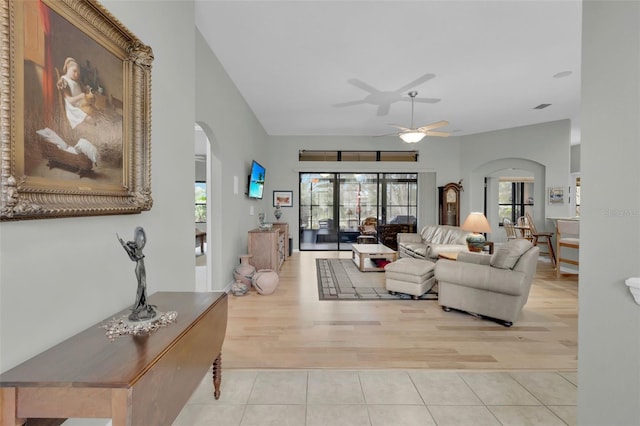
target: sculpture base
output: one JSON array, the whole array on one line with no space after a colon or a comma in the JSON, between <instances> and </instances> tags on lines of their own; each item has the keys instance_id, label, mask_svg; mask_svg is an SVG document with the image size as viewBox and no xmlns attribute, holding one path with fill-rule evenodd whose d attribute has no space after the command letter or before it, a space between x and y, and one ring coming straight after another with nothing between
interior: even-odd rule
<instances>
[{"instance_id":1,"label":"sculpture base","mask_svg":"<svg viewBox=\"0 0 640 426\"><path fill-rule=\"evenodd\" d=\"M146 305L137 310L132 310L132 313L128 316L128 320L132 322L136 322L147 321L154 319L157 315L155 308L157 306L151 305Z\"/></svg>"},{"instance_id":2,"label":"sculpture base","mask_svg":"<svg viewBox=\"0 0 640 426\"><path fill-rule=\"evenodd\" d=\"M102 326L106 331L107 337L111 340L123 335L132 335L136 336L143 335L147 335L153 332L159 328L167 326L177 320L177 311L171 311L164 313L156 312L156 317L145 320L132 321L126 315L119 318L114 318Z\"/></svg>"}]
</instances>

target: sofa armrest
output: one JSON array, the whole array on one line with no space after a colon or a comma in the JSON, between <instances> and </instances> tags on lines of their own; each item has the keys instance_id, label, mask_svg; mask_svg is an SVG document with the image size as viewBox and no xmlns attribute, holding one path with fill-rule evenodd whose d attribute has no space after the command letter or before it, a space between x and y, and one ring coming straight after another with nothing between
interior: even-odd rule
<instances>
[{"instance_id":1,"label":"sofa armrest","mask_svg":"<svg viewBox=\"0 0 640 426\"><path fill-rule=\"evenodd\" d=\"M422 243L422 239L420 235L415 233L398 233L396 237L398 244L407 242L416 243Z\"/></svg>"},{"instance_id":2,"label":"sofa armrest","mask_svg":"<svg viewBox=\"0 0 640 426\"><path fill-rule=\"evenodd\" d=\"M528 294L529 290L530 284L527 280L526 274L522 272L495 268L488 266L471 263L461 262L442 259L438 261L435 268L435 276L437 281L441 283L446 283L493 292L516 296Z\"/></svg>"},{"instance_id":3,"label":"sofa armrest","mask_svg":"<svg viewBox=\"0 0 640 426\"><path fill-rule=\"evenodd\" d=\"M457 262L462 262L478 264L483 265L490 265L491 256L486 254L479 253L466 251L462 251L458 253Z\"/></svg>"}]
</instances>

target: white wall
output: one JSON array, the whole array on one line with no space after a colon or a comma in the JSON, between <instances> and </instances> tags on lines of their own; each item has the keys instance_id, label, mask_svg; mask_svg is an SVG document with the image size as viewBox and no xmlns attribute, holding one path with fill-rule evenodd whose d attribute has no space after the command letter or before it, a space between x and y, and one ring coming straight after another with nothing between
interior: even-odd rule
<instances>
[{"instance_id":1,"label":"white wall","mask_svg":"<svg viewBox=\"0 0 640 426\"><path fill-rule=\"evenodd\" d=\"M102 3L128 28L145 43L152 47L155 55L152 72L152 192L154 203L152 210L138 215L129 215L0 222L0 371L4 371L49 347L131 305L134 301L137 284L134 272L134 266L116 239L116 232L125 238L132 238L134 228L139 225L145 228L148 240L145 248L148 290L149 294L161 290L194 290L193 185L193 159L194 93L193 78L195 65L193 39L193 7L190 2L156 1L151 8L148 1L128 1L106 0Z\"/></svg>"},{"instance_id":2,"label":"white wall","mask_svg":"<svg viewBox=\"0 0 640 426\"><path fill-rule=\"evenodd\" d=\"M581 186L582 196L579 302L579 351L578 424L588 426L610 425L621 426L640 424L640 306L636 305L624 283L625 278L640 275L640 132L638 125L640 94L640 3L623 1L584 1L583 5Z\"/></svg>"}]
</instances>

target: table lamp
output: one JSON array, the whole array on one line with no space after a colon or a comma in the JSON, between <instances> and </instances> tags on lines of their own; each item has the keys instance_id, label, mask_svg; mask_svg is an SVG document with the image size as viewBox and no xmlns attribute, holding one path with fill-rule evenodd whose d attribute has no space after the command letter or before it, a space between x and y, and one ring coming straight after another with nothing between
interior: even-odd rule
<instances>
[{"instance_id":1,"label":"table lamp","mask_svg":"<svg viewBox=\"0 0 640 426\"><path fill-rule=\"evenodd\" d=\"M469 251L476 252L482 251L486 241L484 236L480 233L492 232L487 219L482 212L471 212L465 220L461 227L461 229L472 232L472 234L468 236L466 240Z\"/></svg>"}]
</instances>

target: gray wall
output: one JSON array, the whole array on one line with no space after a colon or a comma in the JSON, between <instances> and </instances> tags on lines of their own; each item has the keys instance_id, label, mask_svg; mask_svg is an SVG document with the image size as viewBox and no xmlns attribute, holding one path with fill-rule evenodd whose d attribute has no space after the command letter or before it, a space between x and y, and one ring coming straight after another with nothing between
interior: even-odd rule
<instances>
[{"instance_id":1,"label":"gray wall","mask_svg":"<svg viewBox=\"0 0 640 426\"><path fill-rule=\"evenodd\" d=\"M462 195L463 204L463 215L471 210L464 210L470 207L472 211L482 211L484 203L484 178L491 175L495 176L497 170L504 170L507 175L510 168L528 170L535 176L533 218L539 230L553 230L554 224L550 221L546 221L545 217L561 217L574 216L568 203L557 206L548 206L545 197L547 186L563 186L567 189L570 184L570 120L552 122L466 136L462 138L461 163L465 185L465 190ZM496 215L489 218L494 233L499 232L497 236L490 235L490 239L501 241L504 231L497 228L497 210ZM497 203L497 193L494 200L494 207Z\"/></svg>"},{"instance_id":2,"label":"gray wall","mask_svg":"<svg viewBox=\"0 0 640 426\"><path fill-rule=\"evenodd\" d=\"M154 203L152 210L138 215L127 215L36 220L0 223L0 372L5 370L130 305L134 300L137 283L134 272L134 266L116 239L116 233L126 238L132 238L134 228L139 225L145 228L148 240L145 248L148 290L150 294L160 290L192 291L194 287L193 180L194 85L186 83L193 80L195 63L193 37L193 5L189 2L159 1L150 6L148 1L123 1L110 0L102 2L119 20L154 51L152 79L152 192Z\"/></svg>"},{"instance_id":3,"label":"gray wall","mask_svg":"<svg viewBox=\"0 0 640 426\"><path fill-rule=\"evenodd\" d=\"M350 138L267 137L213 55L194 30L192 4L188 1L132 1L104 0L105 7L154 50L152 107L153 115L153 209L140 215L27 221L0 224L0 372L131 304L136 287L133 266L115 239L115 232L128 236L136 225L143 225L150 239L146 248L149 292L160 290L190 290L194 288L193 234L193 121L203 124L213 145L215 192L215 258L219 265L213 287L223 287L239 254L246 252L246 231L255 226L256 218L249 214L249 209L271 211L270 191L297 187L297 149L344 149ZM636 305L623 282L626 277L639 276L640 199L638 105L640 5L636 2L584 1L583 98L581 172L583 186L579 348L579 425L640 425L640 306ZM437 173L437 186L466 176L462 213L477 209L477 188L468 184L473 172L492 158L529 158L525 150L504 154L511 144L542 139L530 133L535 130L559 141L559 151L540 150L533 159L546 167L546 184L569 184L569 136L561 122L549 125L565 138L544 125L510 130L504 133L493 132L473 137L441 139L424 144L424 170ZM242 194L250 158L264 159L269 176L266 201L250 201ZM358 149L392 143L378 139L356 143ZM287 209L284 219L296 226L297 209ZM476 162L473 143L489 143ZM240 178L240 195L233 194L233 176ZM184 81L196 81L198 92L192 86Z\"/></svg>"},{"instance_id":4,"label":"gray wall","mask_svg":"<svg viewBox=\"0 0 640 426\"><path fill-rule=\"evenodd\" d=\"M267 135L218 60L207 45L197 28L195 34L196 64L195 83L197 90L195 94L196 120L206 133L212 147L209 154L211 163L210 199L213 212L208 233L208 246L211 262L209 269L212 275L211 286L212 290L221 290L229 286L233 281L232 271L234 266L239 263L239 256L247 251L247 231L258 226L257 213L271 207L270 192L265 192L265 200L250 200L245 194L250 165L253 158L267 168L267 181L272 173L269 160L269 152L267 148ZM234 193L234 177L238 182L238 194Z\"/></svg>"},{"instance_id":5,"label":"gray wall","mask_svg":"<svg viewBox=\"0 0 640 426\"><path fill-rule=\"evenodd\" d=\"M580 171L580 164L581 164L580 160L581 144L571 145L571 161L570 172L573 173L579 173Z\"/></svg>"},{"instance_id":6,"label":"gray wall","mask_svg":"<svg viewBox=\"0 0 640 426\"><path fill-rule=\"evenodd\" d=\"M268 175L266 183L267 196L271 198L272 190L294 190L294 208L283 208L283 216L281 220L289 223L294 247L298 247L299 179L299 172L413 172L420 173L419 215L418 220L419 226L437 222L437 185L459 180L458 150L459 138L435 138L417 145L407 145L398 138L380 137L328 136L324 137L312 136L269 136L269 144L271 148L269 152ZM370 162L298 162L298 150L406 150L419 149L419 162L413 163L401 162L397 163L391 162L380 163ZM267 218L274 220L272 207L267 208ZM436 175L436 169L442 171ZM273 204L269 198L269 207Z\"/></svg>"},{"instance_id":7,"label":"gray wall","mask_svg":"<svg viewBox=\"0 0 640 426\"><path fill-rule=\"evenodd\" d=\"M640 3L624 1L584 1L583 6L583 35L581 179L582 203L579 298L580 302L579 328L578 421L580 425L610 425L623 426L640 424L640 306L636 305L624 282L627 277L640 276L640 150L638 125L640 92L639 51Z\"/></svg>"},{"instance_id":8,"label":"gray wall","mask_svg":"<svg viewBox=\"0 0 640 426\"><path fill-rule=\"evenodd\" d=\"M407 145L395 137L380 138L336 136L319 137L303 136L269 136L269 169L266 190L294 190L294 208L284 208L282 221L289 222L294 239L294 246L298 247L297 227L298 223L298 173L302 171L314 172L325 171L363 172L406 171L424 172L423 176L431 175L428 181L421 180L419 226L437 223L437 186L463 179L464 190L461 196L461 222L472 211L483 211L484 203L483 181L486 176L495 175L496 171L503 170L508 173L512 167L527 170L536 178L534 188L537 202L534 211L534 219L540 229L553 229L553 223L544 219L550 216L572 216L569 204L558 206L547 206L545 202L545 186L568 186L570 182L569 166L570 160L570 121L563 120L554 122L459 137L441 138L428 138L415 145ZM366 163L298 162L298 152L303 149L312 150L401 150L418 149L420 154L418 163ZM488 235L490 240L501 241L505 239L503 230L498 227L497 209L489 210L493 234ZM497 193L494 188L492 203L497 204ZM268 215L272 220L271 209Z\"/></svg>"}]
</instances>

